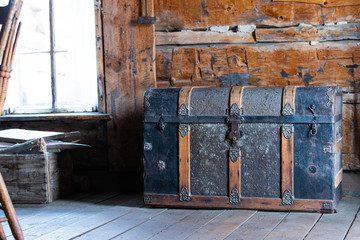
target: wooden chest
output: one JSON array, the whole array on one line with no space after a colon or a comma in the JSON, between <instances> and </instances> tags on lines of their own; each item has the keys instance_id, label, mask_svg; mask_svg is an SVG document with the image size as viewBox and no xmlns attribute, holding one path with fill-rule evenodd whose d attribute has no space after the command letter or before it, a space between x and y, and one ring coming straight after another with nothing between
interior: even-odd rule
<instances>
[{"instance_id":1,"label":"wooden chest","mask_svg":"<svg viewBox=\"0 0 360 240\"><path fill-rule=\"evenodd\" d=\"M144 94L144 201L146 205L186 207L231 208L289 211L312 211L333 212L341 196L342 166L341 156L342 140L342 99L341 88L336 86L322 87L242 87L237 86L230 88L194 87L150 89Z\"/></svg>"}]
</instances>

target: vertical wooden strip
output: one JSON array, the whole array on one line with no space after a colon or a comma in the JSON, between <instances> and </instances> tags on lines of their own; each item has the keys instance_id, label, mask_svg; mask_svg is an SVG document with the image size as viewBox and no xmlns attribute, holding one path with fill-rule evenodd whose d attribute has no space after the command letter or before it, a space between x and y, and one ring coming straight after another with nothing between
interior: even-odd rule
<instances>
[{"instance_id":1,"label":"vertical wooden strip","mask_svg":"<svg viewBox=\"0 0 360 240\"><path fill-rule=\"evenodd\" d=\"M180 201L190 201L190 125L184 124L180 124L178 133L179 139L179 189ZM184 87L180 89L178 104L178 114L182 116L190 116L190 98L193 87Z\"/></svg>"},{"instance_id":2,"label":"vertical wooden strip","mask_svg":"<svg viewBox=\"0 0 360 240\"><path fill-rule=\"evenodd\" d=\"M239 111L238 115L241 115L242 113L242 109L241 111L242 105L242 100L243 92L245 88L246 87L240 86L235 86L231 88L230 99L230 115L234 115L234 111L237 110L238 107Z\"/></svg>"},{"instance_id":3,"label":"vertical wooden strip","mask_svg":"<svg viewBox=\"0 0 360 240\"><path fill-rule=\"evenodd\" d=\"M295 100L296 86L286 86L283 91L282 110L282 115L287 116L294 116L295 114Z\"/></svg>"},{"instance_id":4,"label":"vertical wooden strip","mask_svg":"<svg viewBox=\"0 0 360 240\"><path fill-rule=\"evenodd\" d=\"M178 114L181 115L186 116L190 115L190 97L193 87L185 86L187 87L182 87L180 90L178 102Z\"/></svg>"},{"instance_id":5,"label":"vertical wooden strip","mask_svg":"<svg viewBox=\"0 0 360 240\"><path fill-rule=\"evenodd\" d=\"M190 131L186 134L187 135L183 137L179 131L179 136L179 193L183 193L188 195L189 197L190 193ZM187 200L187 197L183 198Z\"/></svg>"},{"instance_id":6,"label":"vertical wooden strip","mask_svg":"<svg viewBox=\"0 0 360 240\"><path fill-rule=\"evenodd\" d=\"M240 196L241 194L241 158L240 153L235 162L232 161L231 157L229 157L229 194L239 194L237 195Z\"/></svg>"},{"instance_id":7,"label":"vertical wooden strip","mask_svg":"<svg viewBox=\"0 0 360 240\"><path fill-rule=\"evenodd\" d=\"M231 148L229 151L229 189L230 203L239 203L241 194L241 153L240 149L236 149ZM242 96L244 87L240 86L235 86L231 88L229 105L230 109L230 116L239 116L243 113L241 111L242 103Z\"/></svg>"},{"instance_id":8,"label":"vertical wooden strip","mask_svg":"<svg viewBox=\"0 0 360 240\"><path fill-rule=\"evenodd\" d=\"M282 126L281 141L281 182L282 200L282 204L287 205L293 205L294 185L294 149L294 128L292 124L285 124ZM282 115L287 116L295 116L295 100L296 86L288 86L284 88L283 92L282 111Z\"/></svg>"},{"instance_id":9,"label":"vertical wooden strip","mask_svg":"<svg viewBox=\"0 0 360 240\"><path fill-rule=\"evenodd\" d=\"M293 187L294 189L293 182L293 154L294 150L293 148L294 138L294 134L290 133L291 134L288 139L286 136L287 133L282 133L281 142L281 151L282 165L281 163L282 169L282 175L281 173L282 178L281 180L282 182L281 187L283 195L286 190L290 190L291 194L293 194ZM283 132L286 131L292 131L293 126L289 125L290 126L283 126ZM285 128L290 128L291 130L287 129Z\"/></svg>"}]
</instances>

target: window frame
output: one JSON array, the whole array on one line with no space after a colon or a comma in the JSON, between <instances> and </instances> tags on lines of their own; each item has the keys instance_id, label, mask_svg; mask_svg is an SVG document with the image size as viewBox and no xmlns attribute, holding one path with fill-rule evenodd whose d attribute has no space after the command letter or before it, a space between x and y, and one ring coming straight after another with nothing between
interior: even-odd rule
<instances>
[{"instance_id":1,"label":"window frame","mask_svg":"<svg viewBox=\"0 0 360 240\"><path fill-rule=\"evenodd\" d=\"M55 40L54 17L54 9L53 0L49 0L49 9L50 39L49 37L50 45L50 64L51 97L51 108L44 108L40 110L32 109L27 109L25 113L20 109L19 109L13 113L10 112L6 109L4 109L4 115L10 116L19 114L23 115L46 114L52 115L53 114L65 114L68 112L72 112L81 114L86 113L86 111L71 107L67 108L59 108L57 105L57 97L56 74L56 65L55 54L62 51L55 51ZM95 35L95 42L96 66L97 74L96 78L97 82L97 107L93 108L92 112L97 113L106 113L105 92L105 82L104 51L103 33L102 8L102 0L93 0L94 5Z\"/></svg>"}]
</instances>

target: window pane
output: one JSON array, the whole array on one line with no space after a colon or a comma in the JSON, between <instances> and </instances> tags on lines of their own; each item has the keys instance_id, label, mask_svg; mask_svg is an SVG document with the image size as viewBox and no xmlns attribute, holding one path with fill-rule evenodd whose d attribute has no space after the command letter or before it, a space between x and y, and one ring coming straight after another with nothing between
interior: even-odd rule
<instances>
[{"instance_id":1,"label":"window pane","mask_svg":"<svg viewBox=\"0 0 360 240\"><path fill-rule=\"evenodd\" d=\"M50 47L50 43L49 39L50 37L49 22L49 0L24 0L20 16L20 20L22 23L22 27L19 42L17 48L17 54L33 52L45 51L49 51Z\"/></svg>"},{"instance_id":2,"label":"window pane","mask_svg":"<svg viewBox=\"0 0 360 240\"><path fill-rule=\"evenodd\" d=\"M51 84L49 80L50 78L50 58L48 53L38 53L36 54L19 54L15 56L15 60L13 66L13 70L11 78L9 80L9 85L6 103L6 108L22 107L27 108L51 108Z\"/></svg>"},{"instance_id":3,"label":"window pane","mask_svg":"<svg viewBox=\"0 0 360 240\"><path fill-rule=\"evenodd\" d=\"M94 0L53 0L55 37L55 61L57 99L58 107L57 111L77 111L90 110L97 106L97 75L94 9ZM10 80L5 109L11 108L12 112L26 112L33 113L34 109L45 108L38 112L50 112L52 99L51 95L50 52L49 0L25 0L20 17L23 24L13 66L13 72Z\"/></svg>"},{"instance_id":4,"label":"window pane","mask_svg":"<svg viewBox=\"0 0 360 240\"><path fill-rule=\"evenodd\" d=\"M57 78L58 108L66 108L74 105L97 106L97 82L96 59L95 27L94 8L94 0L54 0L55 32L55 49L57 52L55 56Z\"/></svg>"},{"instance_id":5,"label":"window pane","mask_svg":"<svg viewBox=\"0 0 360 240\"><path fill-rule=\"evenodd\" d=\"M51 107L50 64L50 57L49 53L50 45L49 36L50 38L49 23L49 0L25 0L23 4L20 16L20 20L22 23L21 31L12 68L11 78L9 80L8 92L5 104L5 109L9 108L13 109L24 108L47 108Z\"/></svg>"}]
</instances>

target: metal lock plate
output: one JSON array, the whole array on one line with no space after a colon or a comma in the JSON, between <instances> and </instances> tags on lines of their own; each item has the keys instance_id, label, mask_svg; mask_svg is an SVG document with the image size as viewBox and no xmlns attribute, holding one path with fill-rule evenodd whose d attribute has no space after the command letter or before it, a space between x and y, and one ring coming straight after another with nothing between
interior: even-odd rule
<instances>
[{"instance_id":1,"label":"metal lock plate","mask_svg":"<svg viewBox=\"0 0 360 240\"><path fill-rule=\"evenodd\" d=\"M242 131L240 130L239 126L244 120L244 118L242 117L230 117L227 119L227 123L230 125L230 129L228 133L228 137L231 142L232 146L236 145L237 141L244 135Z\"/></svg>"}]
</instances>

